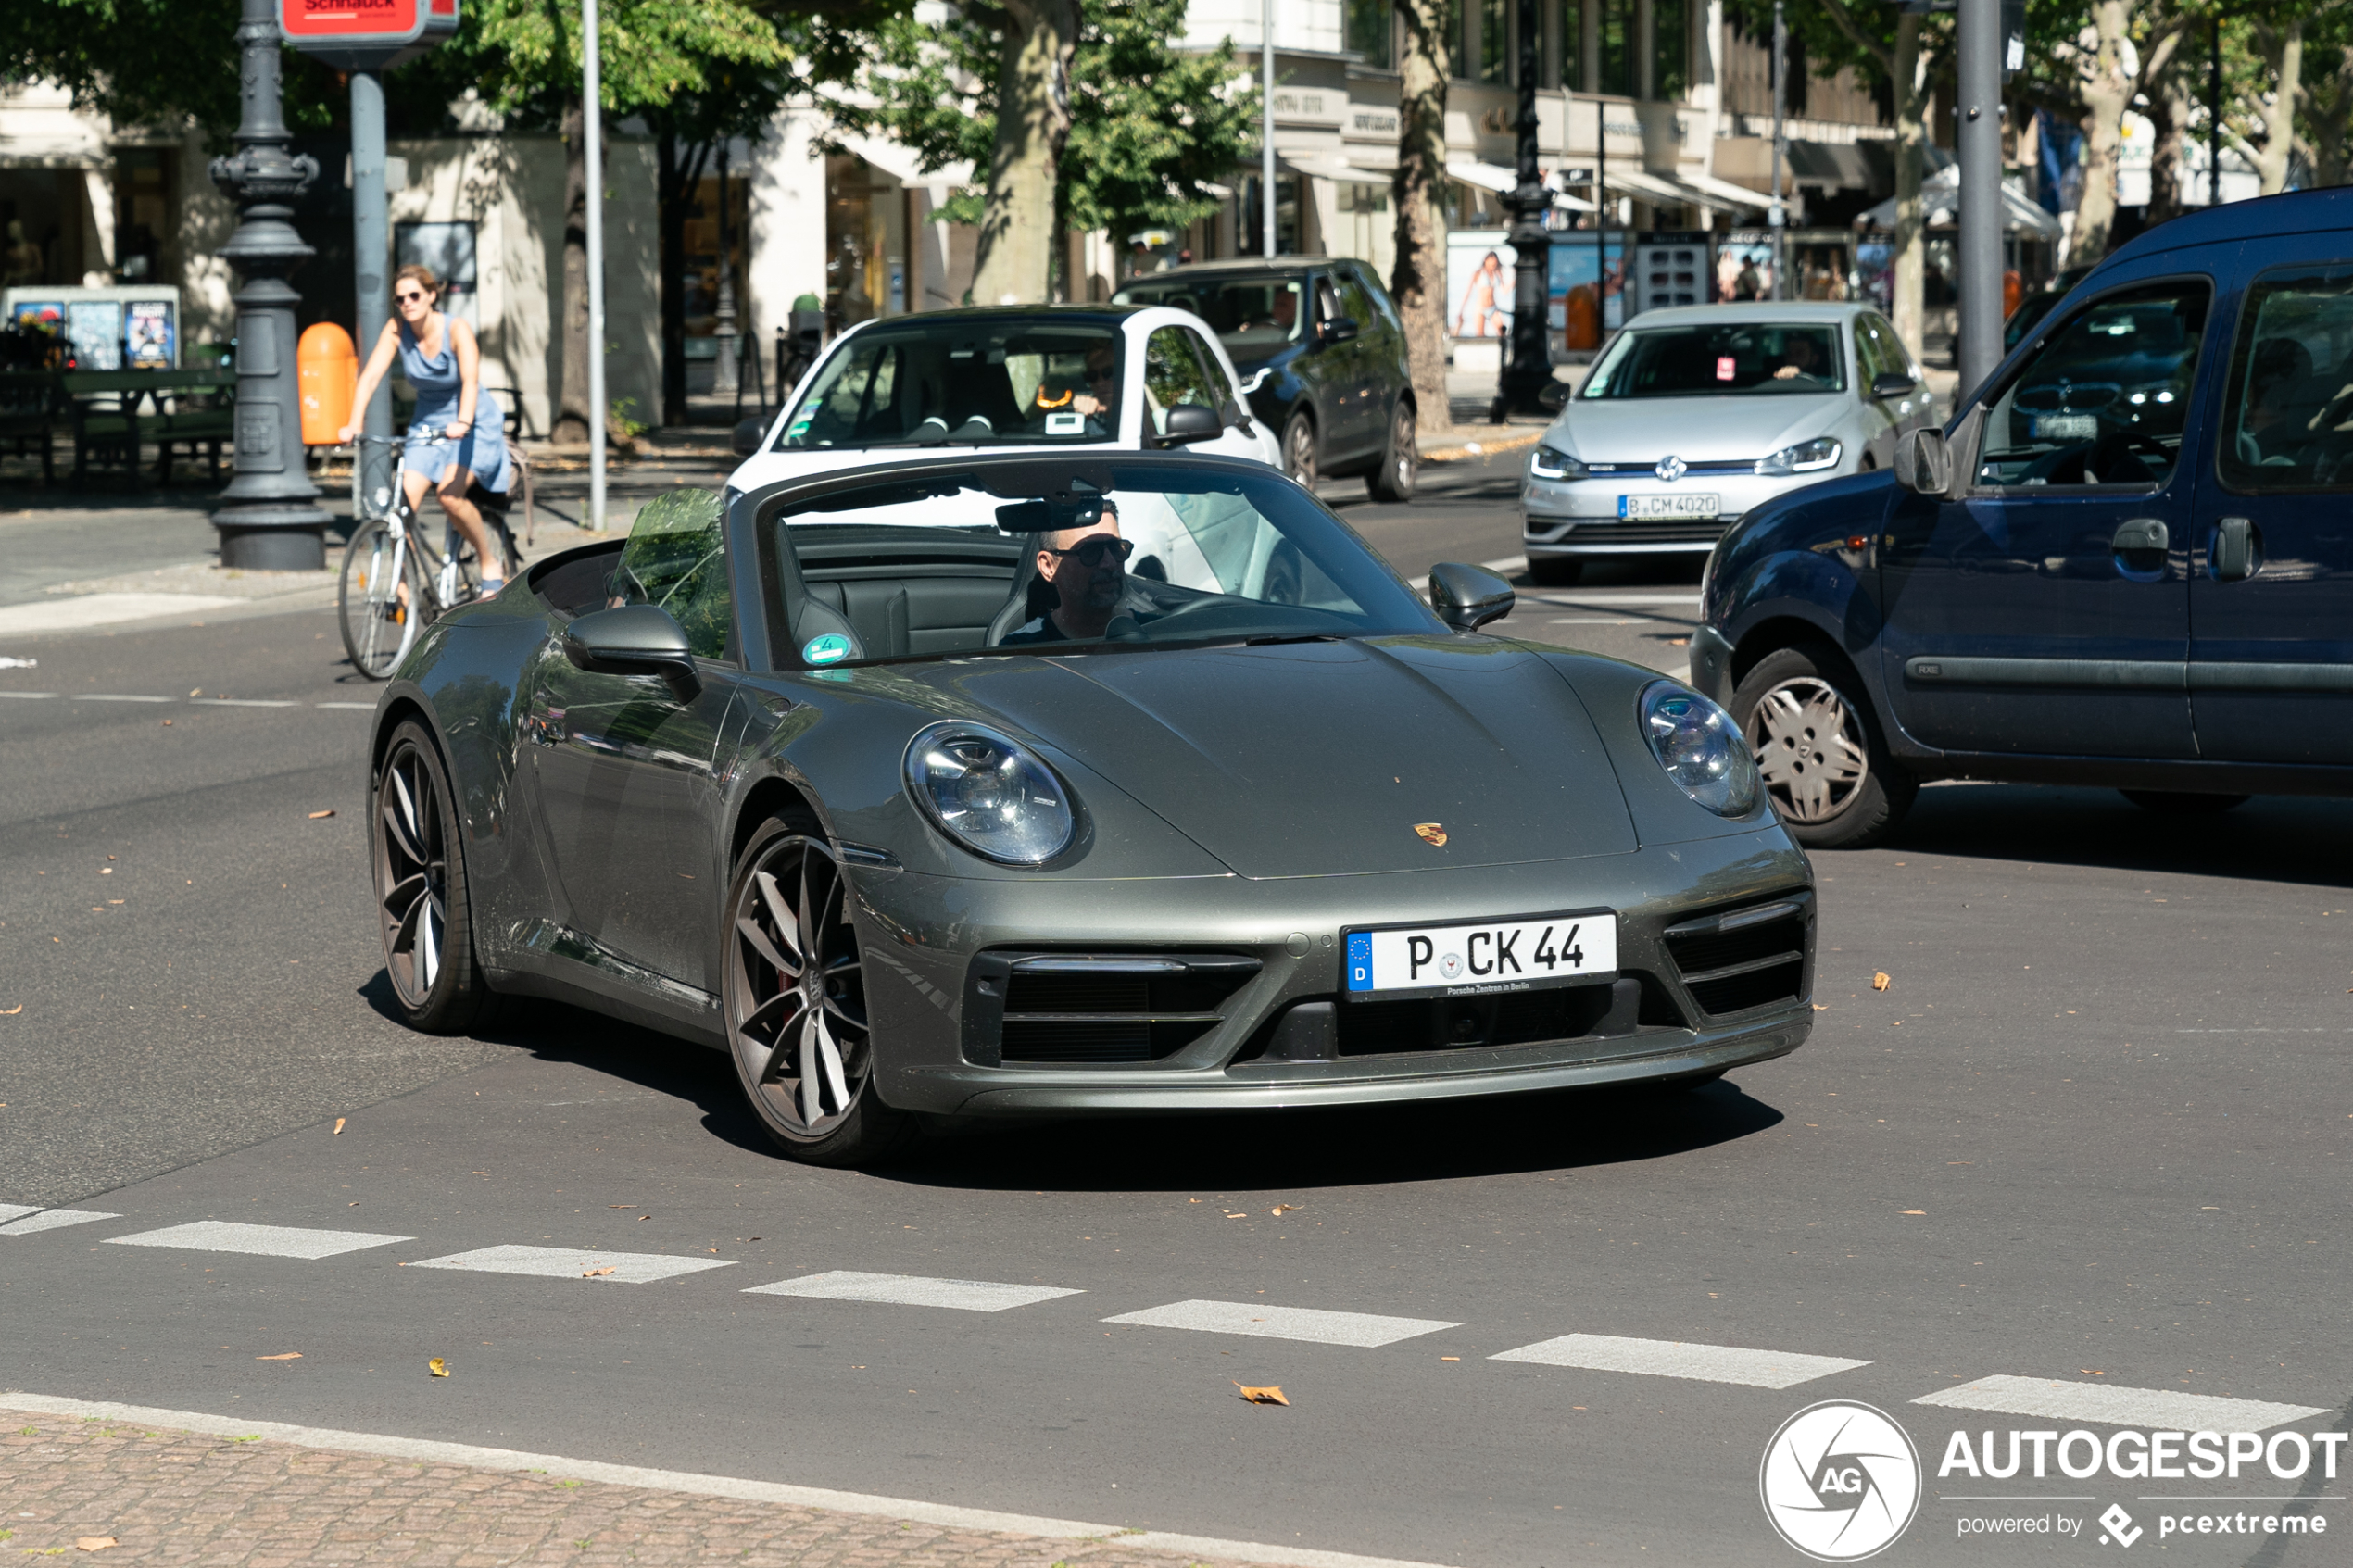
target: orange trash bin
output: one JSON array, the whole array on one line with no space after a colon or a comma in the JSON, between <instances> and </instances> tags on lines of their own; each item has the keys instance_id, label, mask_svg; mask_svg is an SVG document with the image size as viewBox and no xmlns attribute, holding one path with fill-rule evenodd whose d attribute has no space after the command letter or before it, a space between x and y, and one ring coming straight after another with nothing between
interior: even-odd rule
<instances>
[{"instance_id":1,"label":"orange trash bin","mask_svg":"<svg viewBox=\"0 0 2353 1568\"><path fill-rule=\"evenodd\" d=\"M346 330L332 322L319 322L303 332L297 345L297 375L301 419L301 439L306 445L334 445L340 430L351 421L359 367L353 342Z\"/></svg>"}]
</instances>

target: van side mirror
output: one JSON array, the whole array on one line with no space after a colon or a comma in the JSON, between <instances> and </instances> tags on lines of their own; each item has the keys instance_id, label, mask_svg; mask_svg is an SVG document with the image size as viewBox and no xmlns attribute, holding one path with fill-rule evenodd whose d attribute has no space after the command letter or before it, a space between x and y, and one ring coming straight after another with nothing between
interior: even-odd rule
<instances>
[{"instance_id":1,"label":"van side mirror","mask_svg":"<svg viewBox=\"0 0 2353 1568\"><path fill-rule=\"evenodd\" d=\"M1318 326L1317 334L1320 342L1325 345L1333 345L1352 340L1358 336L1362 330L1360 324L1352 318L1326 318Z\"/></svg>"},{"instance_id":2,"label":"van side mirror","mask_svg":"<svg viewBox=\"0 0 2353 1568\"><path fill-rule=\"evenodd\" d=\"M1899 437L1893 458L1893 471L1899 485L1917 494L1942 496L1949 493L1953 473L1952 456L1943 431L1932 427L1915 429Z\"/></svg>"},{"instance_id":3,"label":"van side mirror","mask_svg":"<svg viewBox=\"0 0 2353 1568\"><path fill-rule=\"evenodd\" d=\"M1433 567L1428 583L1430 603L1442 621L1456 633L1468 633L1511 613L1516 602L1516 593L1509 582L1490 570L1464 563L1445 562Z\"/></svg>"},{"instance_id":4,"label":"van side mirror","mask_svg":"<svg viewBox=\"0 0 2353 1568\"><path fill-rule=\"evenodd\" d=\"M1215 439L1224 433L1225 424L1218 410L1194 404L1179 404L1168 409L1165 429L1155 439L1155 445L1166 447Z\"/></svg>"},{"instance_id":5,"label":"van side mirror","mask_svg":"<svg viewBox=\"0 0 2353 1568\"><path fill-rule=\"evenodd\" d=\"M589 672L623 675L654 675L662 679L679 703L691 702L702 687L686 632L670 613L657 605L638 604L602 609L576 618L566 630L562 648L569 661Z\"/></svg>"}]
</instances>

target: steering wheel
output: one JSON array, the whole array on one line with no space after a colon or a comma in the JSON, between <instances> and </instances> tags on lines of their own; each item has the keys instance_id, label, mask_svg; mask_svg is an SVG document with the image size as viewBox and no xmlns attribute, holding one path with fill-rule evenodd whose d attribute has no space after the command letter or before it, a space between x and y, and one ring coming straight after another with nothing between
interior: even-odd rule
<instances>
[{"instance_id":1,"label":"steering wheel","mask_svg":"<svg viewBox=\"0 0 2353 1568\"><path fill-rule=\"evenodd\" d=\"M2084 470L2085 483L2130 483L2107 478L2107 471L2120 455L2128 450L2154 458L2158 465L2149 477L2153 480L2174 466L2174 455L2151 436L2127 427L2119 427L2098 437L2085 459Z\"/></svg>"}]
</instances>

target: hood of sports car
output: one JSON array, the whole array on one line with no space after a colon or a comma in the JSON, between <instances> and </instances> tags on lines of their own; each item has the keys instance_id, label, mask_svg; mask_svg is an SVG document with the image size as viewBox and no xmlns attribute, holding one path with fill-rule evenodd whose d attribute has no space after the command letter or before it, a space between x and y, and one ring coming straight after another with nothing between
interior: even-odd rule
<instances>
[{"instance_id":1,"label":"hood of sports car","mask_svg":"<svg viewBox=\"0 0 2353 1568\"><path fill-rule=\"evenodd\" d=\"M963 666L956 689L1102 775L1242 875L1256 878L1376 872L1629 853L1638 846L1620 786L1590 716L1565 678L1535 655L1487 638L1410 638L1025 659L980 671Z\"/></svg>"}]
</instances>

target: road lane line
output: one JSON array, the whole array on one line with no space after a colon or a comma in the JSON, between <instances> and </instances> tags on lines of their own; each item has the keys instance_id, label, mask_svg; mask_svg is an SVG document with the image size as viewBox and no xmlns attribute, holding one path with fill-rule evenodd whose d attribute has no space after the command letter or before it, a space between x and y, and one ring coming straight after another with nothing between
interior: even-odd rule
<instances>
[{"instance_id":1,"label":"road lane line","mask_svg":"<svg viewBox=\"0 0 2353 1568\"><path fill-rule=\"evenodd\" d=\"M35 1211L0 1225L0 1236L22 1236L98 1221L122 1217L117 1213L65 1210L49 1210Z\"/></svg>"},{"instance_id":2,"label":"road lane line","mask_svg":"<svg viewBox=\"0 0 2353 1568\"><path fill-rule=\"evenodd\" d=\"M182 700L167 696L127 695L108 694L76 694L71 700L81 701L147 703L170 703Z\"/></svg>"},{"instance_id":3,"label":"road lane line","mask_svg":"<svg viewBox=\"0 0 2353 1568\"><path fill-rule=\"evenodd\" d=\"M1993 1375L1914 1399L1913 1404L1995 1412L2054 1420L2087 1421L2115 1425L2170 1430L2259 1431L2290 1422L2330 1414L2327 1409L2167 1390L2077 1383L2008 1375Z\"/></svg>"},{"instance_id":4,"label":"road lane line","mask_svg":"<svg viewBox=\"0 0 2353 1568\"><path fill-rule=\"evenodd\" d=\"M0 691L0 697L33 700L56 698L59 694L53 692L15 691Z\"/></svg>"},{"instance_id":5,"label":"road lane line","mask_svg":"<svg viewBox=\"0 0 2353 1568\"><path fill-rule=\"evenodd\" d=\"M992 1312L1083 1293L1080 1289L845 1271L831 1271L748 1288L745 1293L941 1308Z\"/></svg>"},{"instance_id":6,"label":"road lane line","mask_svg":"<svg viewBox=\"0 0 2353 1568\"><path fill-rule=\"evenodd\" d=\"M1231 1540L1010 1512L697 1473L656 1469L471 1445L218 1416L213 1414L8 1391L0 1394L0 1409L99 1421L117 1421L230 1437L256 1437L308 1449L351 1452L437 1465L541 1474L551 1477L896 1519L955 1528L1012 1532L1062 1539L1113 1538L1123 1548L1181 1552L1193 1559L1221 1559L1288 1568L1441 1568L1437 1564L1275 1544Z\"/></svg>"},{"instance_id":7,"label":"road lane line","mask_svg":"<svg viewBox=\"0 0 2353 1568\"><path fill-rule=\"evenodd\" d=\"M1743 1348L1573 1333L1500 1353L1490 1360L1674 1377L1780 1389L1871 1364L1865 1361Z\"/></svg>"},{"instance_id":8,"label":"road lane line","mask_svg":"<svg viewBox=\"0 0 2353 1568\"><path fill-rule=\"evenodd\" d=\"M651 1283L675 1276L734 1264L734 1261L706 1258L508 1245L487 1248L412 1263L411 1267L504 1273L541 1277L593 1278L601 1283L623 1284Z\"/></svg>"},{"instance_id":9,"label":"road lane line","mask_svg":"<svg viewBox=\"0 0 2353 1568\"><path fill-rule=\"evenodd\" d=\"M38 1206L23 1206L0 1203L0 1223L41 1211Z\"/></svg>"},{"instance_id":10,"label":"road lane line","mask_svg":"<svg viewBox=\"0 0 2353 1568\"><path fill-rule=\"evenodd\" d=\"M1192 1299L1100 1320L1108 1323L1176 1328L1365 1348L1377 1348L1441 1330L1461 1326L1458 1323L1318 1310L1277 1307L1265 1304Z\"/></svg>"},{"instance_id":11,"label":"road lane line","mask_svg":"<svg viewBox=\"0 0 2353 1568\"><path fill-rule=\"evenodd\" d=\"M314 707L323 709L337 709L369 711L372 712L378 705L372 702L353 702L333 701L315 703Z\"/></svg>"},{"instance_id":12,"label":"road lane line","mask_svg":"<svg viewBox=\"0 0 2353 1568\"><path fill-rule=\"evenodd\" d=\"M222 697L190 699L194 705L208 706L236 706L253 708L291 708L298 705L295 700L265 699L233 699Z\"/></svg>"},{"instance_id":13,"label":"road lane line","mask_svg":"<svg viewBox=\"0 0 2353 1568\"><path fill-rule=\"evenodd\" d=\"M110 1244L228 1252L315 1260L416 1238L404 1236L209 1221L204 1221L106 1239Z\"/></svg>"},{"instance_id":14,"label":"road lane line","mask_svg":"<svg viewBox=\"0 0 2353 1568\"><path fill-rule=\"evenodd\" d=\"M1644 617L1568 617L1549 619L1545 623L1552 625L1626 625L1664 623L1655 618Z\"/></svg>"}]
</instances>

